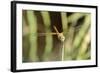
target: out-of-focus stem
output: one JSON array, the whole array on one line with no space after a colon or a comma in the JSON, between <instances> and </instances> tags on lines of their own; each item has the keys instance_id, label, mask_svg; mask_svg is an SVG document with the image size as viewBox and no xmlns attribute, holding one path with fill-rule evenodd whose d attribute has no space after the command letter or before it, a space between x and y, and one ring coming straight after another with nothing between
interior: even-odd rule
<instances>
[{"instance_id":1,"label":"out-of-focus stem","mask_svg":"<svg viewBox=\"0 0 100 73\"><path fill-rule=\"evenodd\" d=\"M85 15L87 14L81 13L76 13L72 14L72 15L68 17L68 23L74 23L75 22L80 18Z\"/></svg>"},{"instance_id":2,"label":"out-of-focus stem","mask_svg":"<svg viewBox=\"0 0 100 73\"><path fill-rule=\"evenodd\" d=\"M76 59L79 46L80 46L80 44L82 41L86 33L90 26L91 22L91 15L89 14L88 13L85 17L85 18L84 22L80 28L78 33L77 33L73 42L73 48L72 46L73 50L72 54L73 52L72 56L72 59Z\"/></svg>"},{"instance_id":3,"label":"out-of-focus stem","mask_svg":"<svg viewBox=\"0 0 100 73\"><path fill-rule=\"evenodd\" d=\"M52 35L58 35L55 33L51 33L50 26L51 26L50 17L48 12L43 11L41 12L43 19L43 20L45 27L46 32L44 33L46 37L46 44L44 54L44 60L49 60L50 57L48 56L51 54L52 46Z\"/></svg>"},{"instance_id":4,"label":"out-of-focus stem","mask_svg":"<svg viewBox=\"0 0 100 73\"><path fill-rule=\"evenodd\" d=\"M29 36L30 40L30 50L29 55L30 61L33 61L31 62L36 61L38 60L37 54L36 56L37 52L37 36L34 36L34 34L32 34L37 32L37 27L36 16L35 16L33 11L29 10L27 11L27 15L29 26L30 31L29 29L30 35L29 34L30 38Z\"/></svg>"},{"instance_id":5,"label":"out-of-focus stem","mask_svg":"<svg viewBox=\"0 0 100 73\"><path fill-rule=\"evenodd\" d=\"M67 13L63 12L61 12L62 25L64 35L65 37L68 29L68 22Z\"/></svg>"},{"instance_id":6,"label":"out-of-focus stem","mask_svg":"<svg viewBox=\"0 0 100 73\"><path fill-rule=\"evenodd\" d=\"M81 41L86 33L86 32L89 28L91 23L91 15L89 14L87 15L86 16L84 22L82 25L82 26L79 31L75 37L73 44L73 48L77 48L79 45Z\"/></svg>"},{"instance_id":7,"label":"out-of-focus stem","mask_svg":"<svg viewBox=\"0 0 100 73\"><path fill-rule=\"evenodd\" d=\"M89 37L91 37L90 30L89 28L89 30L85 36L81 46L79 47L79 51L77 57L77 59L83 59L85 54L86 54L86 50L88 49L88 45L90 42L91 38Z\"/></svg>"}]
</instances>

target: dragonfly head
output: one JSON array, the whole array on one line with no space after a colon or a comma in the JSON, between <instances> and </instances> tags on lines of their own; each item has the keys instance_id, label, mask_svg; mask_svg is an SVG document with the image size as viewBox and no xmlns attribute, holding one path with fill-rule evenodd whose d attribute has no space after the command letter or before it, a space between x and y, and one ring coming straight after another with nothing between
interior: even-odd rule
<instances>
[{"instance_id":1,"label":"dragonfly head","mask_svg":"<svg viewBox=\"0 0 100 73\"><path fill-rule=\"evenodd\" d=\"M64 42L65 38L66 37L62 34L64 33L59 33L58 35L58 39L62 42Z\"/></svg>"}]
</instances>

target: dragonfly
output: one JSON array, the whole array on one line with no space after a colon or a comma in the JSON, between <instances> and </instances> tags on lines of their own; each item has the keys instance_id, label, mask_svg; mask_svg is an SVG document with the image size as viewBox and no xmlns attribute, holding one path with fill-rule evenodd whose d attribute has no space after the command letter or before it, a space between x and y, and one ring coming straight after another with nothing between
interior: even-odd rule
<instances>
[{"instance_id":1,"label":"dragonfly","mask_svg":"<svg viewBox=\"0 0 100 73\"><path fill-rule=\"evenodd\" d=\"M60 33L56 27L57 26L53 26L54 30L55 28L56 34L55 32L49 33L38 33L38 36L42 36L51 35L57 35L59 40L62 42L64 42L65 38L64 34L63 33L63 32Z\"/></svg>"}]
</instances>

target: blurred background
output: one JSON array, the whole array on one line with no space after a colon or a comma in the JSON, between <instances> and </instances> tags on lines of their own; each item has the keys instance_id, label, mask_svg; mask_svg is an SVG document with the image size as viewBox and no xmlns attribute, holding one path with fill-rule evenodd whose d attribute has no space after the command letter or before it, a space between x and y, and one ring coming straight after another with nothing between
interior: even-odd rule
<instances>
[{"instance_id":1,"label":"blurred background","mask_svg":"<svg viewBox=\"0 0 100 73\"><path fill-rule=\"evenodd\" d=\"M27 10L23 10L22 19L22 29L23 33L22 40L23 47L22 56L23 57L22 61L25 62L38 62L53 61L57 61L78 60L86 60L91 59L91 31L90 33L91 27L91 15L90 13L74 12L61 12L43 11L39 11ZM57 29L59 33L63 33L63 35L65 38L64 42L61 42L58 37L57 34L52 34L57 32L55 30L53 27L54 25Z\"/></svg>"}]
</instances>

